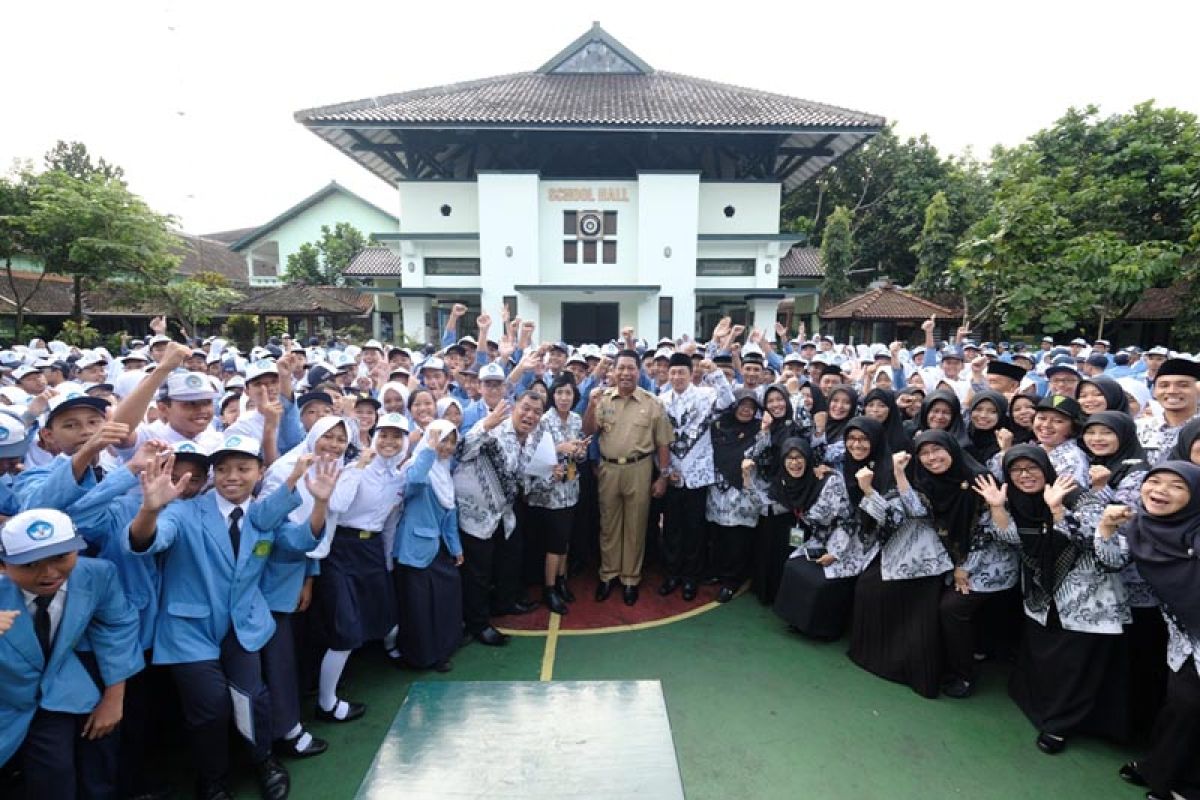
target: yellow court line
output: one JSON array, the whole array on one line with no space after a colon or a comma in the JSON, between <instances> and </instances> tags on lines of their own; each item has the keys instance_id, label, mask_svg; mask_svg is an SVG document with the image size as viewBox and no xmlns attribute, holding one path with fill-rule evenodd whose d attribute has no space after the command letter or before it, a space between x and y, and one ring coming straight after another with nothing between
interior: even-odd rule
<instances>
[{"instance_id":1,"label":"yellow court line","mask_svg":"<svg viewBox=\"0 0 1200 800\"><path fill-rule=\"evenodd\" d=\"M703 605L669 617L644 622L598 628L559 630L560 617L556 614L551 614L551 630L554 636L584 636L639 631L663 626L694 617L720 607L722 605L714 600ZM501 628L500 631L510 636L525 637L538 637L549 636L550 631L540 630L520 630ZM740 596L748 590L749 582L745 582L736 593L735 597ZM543 672L546 667L543 661Z\"/></svg>"},{"instance_id":2,"label":"yellow court line","mask_svg":"<svg viewBox=\"0 0 1200 800\"><path fill-rule=\"evenodd\" d=\"M554 663L561 619L561 615L551 613L548 632L544 650L539 681L546 682L552 680Z\"/></svg>"}]
</instances>

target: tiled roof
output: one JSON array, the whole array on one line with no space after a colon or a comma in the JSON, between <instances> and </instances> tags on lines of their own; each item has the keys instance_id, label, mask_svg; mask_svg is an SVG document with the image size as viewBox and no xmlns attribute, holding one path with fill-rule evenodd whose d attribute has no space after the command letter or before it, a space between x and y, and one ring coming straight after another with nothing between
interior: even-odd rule
<instances>
[{"instance_id":1,"label":"tiled roof","mask_svg":"<svg viewBox=\"0 0 1200 800\"><path fill-rule=\"evenodd\" d=\"M795 246L779 261L779 278L824 278L824 268L819 248Z\"/></svg>"},{"instance_id":2,"label":"tiled roof","mask_svg":"<svg viewBox=\"0 0 1200 800\"><path fill-rule=\"evenodd\" d=\"M351 288L306 286L297 284L270 288L252 292L246 299L231 306L230 310L235 313L265 314L330 314L363 315L371 310L373 303L371 296Z\"/></svg>"},{"instance_id":3,"label":"tiled roof","mask_svg":"<svg viewBox=\"0 0 1200 800\"><path fill-rule=\"evenodd\" d=\"M389 248L385 247L365 247L356 254L344 271L345 277L397 277L402 275L403 267L402 259Z\"/></svg>"},{"instance_id":4,"label":"tiled roof","mask_svg":"<svg viewBox=\"0 0 1200 800\"><path fill-rule=\"evenodd\" d=\"M924 320L935 314L940 317L954 319L961 318L961 312L934 303L889 285L875 288L821 311L819 315L822 320L837 319L897 320Z\"/></svg>"},{"instance_id":5,"label":"tiled roof","mask_svg":"<svg viewBox=\"0 0 1200 800\"><path fill-rule=\"evenodd\" d=\"M225 244L228 246L256 230L258 226L245 228L201 234L201 238L217 241Z\"/></svg>"},{"instance_id":6,"label":"tiled roof","mask_svg":"<svg viewBox=\"0 0 1200 800\"><path fill-rule=\"evenodd\" d=\"M1180 312L1182 299L1187 296L1189 290L1187 284L1181 282L1171 287L1147 289L1142 296L1122 318L1128 321L1151 321L1172 320L1176 318Z\"/></svg>"},{"instance_id":7,"label":"tiled roof","mask_svg":"<svg viewBox=\"0 0 1200 800\"><path fill-rule=\"evenodd\" d=\"M294 118L304 124L335 123L452 125L506 125L638 127L828 129L861 128L875 130L885 124L882 117L820 103L659 70L650 74L545 74L538 72L518 73L298 111Z\"/></svg>"},{"instance_id":8,"label":"tiled roof","mask_svg":"<svg viewBox=\"0 0 1200 800\"><path fill-rule=\"evenodd\" d=\"M184 233L176 233L182 243L181 253L184 257L178 268L180 275L190 276L205 271L221 274L231 285L243 285L247 283L247 273L245 259L242 255L232 251L226 243L208 238Z\"/></svg>"},{"instance_id":9,"label":"tiled roof","mask_svg":"<svg viewBox=\"0 0 1200 800\"><path fill-rule=\"evenodd\" d=\"M7 275L0 273L0 313L10 314L16 311L18 297L23 300L26 314L45 315L70 315L73 305L73 280L69 277L52 274L45 275L38 285L39 274L14 271L11 276L16 285L15 293ZM87 304L85 296L85 309Z\"/></svg>"}]
</instances>

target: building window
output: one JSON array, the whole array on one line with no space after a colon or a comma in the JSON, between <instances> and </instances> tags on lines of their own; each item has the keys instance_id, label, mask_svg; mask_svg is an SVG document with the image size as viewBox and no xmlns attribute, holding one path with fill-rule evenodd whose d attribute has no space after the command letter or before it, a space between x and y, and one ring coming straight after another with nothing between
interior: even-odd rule
<instances>
[{"instance_id":1,"label":"building window","mask_svg":"<svg viewBox=\"0 0 1200 800\"><path fill-rule=\"evenodd\" d=\"M696 275L702 277L746 277L755 275L756 267L756 259L697 259Z\"/></svg>"},{"instance_id":2,"label":"building window","mask_svg":"<svg viewBox=\"0 0 1200 800\"><path fill-rule=\"evenodd\" d=\"M508 308L510 316L510 320L519 316L518 299L516 295L503 297L503 305Z\"/></svg>"},{"instance_id":3,"label":"building window","mask_svg":"<svg viewBox=\"0 0 1200 800\"><path fill-rule=\"evenodd\" d=\"M563 211L563 231L565 237L563 247L563 262L567 264L581 263L586 264L615 264L617 260L617 244L616 240L618 211Z\"/></svg>"},{"instance_id":4,"label":"building window","mask_svg":"<svg viewBox=\"0 0 1200 800\"><path fill-rule=\"evenodd\" d=\"M429 276L480 276L480 259L474 258L425 258L424 263L425 274Z\"/></svg>"},{"instance_id":5,"label":"building window","mask_svg":"<svg viewBox=\"0 0 1200 800\"><path fill-rule=\"evenodd\" d=\"M674 338L673 331L673 298L660 296L659 299L659 337Z\"/></svg>"}]
</instances>

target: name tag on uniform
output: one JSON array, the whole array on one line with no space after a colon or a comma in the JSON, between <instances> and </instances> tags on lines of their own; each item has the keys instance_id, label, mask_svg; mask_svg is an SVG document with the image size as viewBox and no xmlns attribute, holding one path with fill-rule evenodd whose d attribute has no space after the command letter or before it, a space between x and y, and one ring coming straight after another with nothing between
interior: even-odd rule
<instances>
[{"instance_id":1,"label":"name tag on uniform","mask_svg":"<svg viewBox=\"0 0 1200 800\"><path fill-rule=\"evenodd\" d=\"M361 540L369 540L373 535L371 531L360 530L357 537Z\"/></svg>"},{"instance_id":2,"label":"name tag on uniform","mask_svg":"<svg viewBox=\"0 0 1200 800\"><path fill-rule=\"evenodd\" d=\"M789 538L789 545L794 548L803 546L805 539L805 532L803 528L799 526L794 526L790 529Z\"/></svg>"},{"instance_id":3,"label":"name tag on uniform","mask_svg":"<svg viewBox=\"0 0 1200 800\"><path fill-rule=\"evenodd\" d=\"M272 547L272 542L269 540L260 540L256 542L253 551L253 555L257 557L267 557L271 553Z\"/></svg>"}]
</instances>

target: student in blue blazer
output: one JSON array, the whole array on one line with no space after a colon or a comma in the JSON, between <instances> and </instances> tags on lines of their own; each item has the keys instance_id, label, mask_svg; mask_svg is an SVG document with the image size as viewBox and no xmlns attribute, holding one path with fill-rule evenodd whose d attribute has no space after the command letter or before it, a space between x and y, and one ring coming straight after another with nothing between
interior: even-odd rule
<instances>
[{"instance_id":1,"label":"student in blue blazer","mask_svg":"<svg viewBox=\"0 0 1200 800\"><path fill-rule=\"evenodd\" d=\"M459 434L449 420L436 420L430 423L411 460L404 470L404 511L400 520L393 552L397 567L394 571L400 615L400 647L404 661L416 668L450 671L450 659L462 639L462 595L458 568L463 562L453 482L450 469Z\"/></svg>"},{"instance_id":2,"label":"student in blue blazer","mask_svg":"<svg viewBox=\"0 0 1200 800\"><path fill-rule=\"evenodd\" d=\"M137 639L137 617L124 598L113 564L78 556L85 544L66 515L52 509L32 509L12 517L0 531L0 714L0 764L16 755L24 778L23 797L49 800L116 796L119 737L113 734L122 719L125 681L143 669L143 662ZM14 787L0 787L4 797L14 796Z\"/></svg>"},{"instance_id":3,"label":"student in blue blazer","mask_svg":"<svg viewBox=\"0 0 1200 800\"><path fill-rule=\"evenodd\" d=\"M215 800L230 797L227 781L229 765L228 732L231 718L250 745L263 796L275 800L286 797L291 787L287 772L271 754L270 703L263 680L259 652L274 632L274 624L260 586L261 575L273 548L303 553L317 546L337 468L324 464L306 483L315 501L311 521L301 524L287 522L273 529L259 530L248 513L253 491L263 474L260 443L249 436L231 435L212 456L214 491L189 500L172 503L183 491L183 481L171 482L174 457L151 462L141 477L143 501L129 528L128 543L133 552L159 558L162 581L158 624L154 640L154 664L169 664L177 685L200 777L198 797Z\"/></svg>"}]
</instances>

